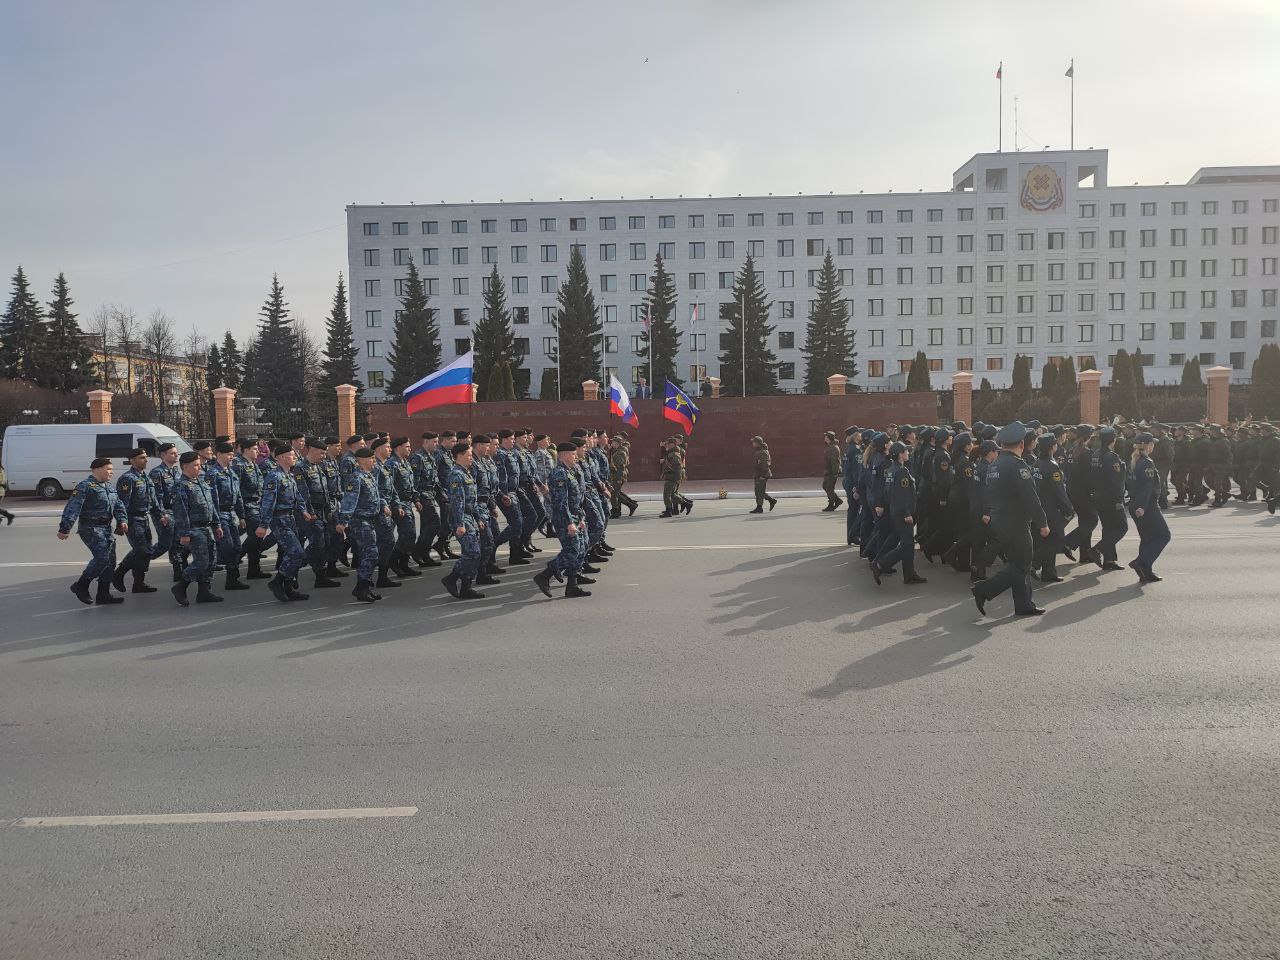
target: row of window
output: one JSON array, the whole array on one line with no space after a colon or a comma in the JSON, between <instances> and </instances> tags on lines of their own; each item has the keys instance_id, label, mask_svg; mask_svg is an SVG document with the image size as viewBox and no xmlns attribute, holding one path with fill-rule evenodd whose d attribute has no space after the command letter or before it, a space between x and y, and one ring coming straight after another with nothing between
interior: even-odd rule
<instances>
[{"instance_id":1,"label":"row of window","mask_svg":"<svg viewBox=\"0 0 1280 960\"><path fill-rule=\"evenodd\" d=\"M1076 324L1075 343L1094 343L1097 324ZM1019 346L1036 344L1036 326L1020 326L1015 329L1016 342ZM1006 332L1004 326L990 326L985 329L985 344L990 345L1004 345ZM1066 325L1050 325L1043 329L1050 344L1066 343ZM970 346L974 344L975 327L960 327L954 329L956 346ZM938 327L925 330L927 343L919 344L932 347L944 345L945 328ZM1125 342L1128 330L1126 323L1108 324L1109 341L1117 343ZM868 348L885 348L885 329L866 330ZM1169 323L1169 340L1178 341L1187 339L1187 323L1179 321ZM1154 341L1156 337L1156 323L1138 323L1138 339L1142 342ZM1248 335L1247 321L1231 321L1229 325L1230 339L1246 339ZM1213 340L1217 338L1219 325L1215 322L1200 322L1200 340ZM898 347L914 347L916 330L901 327L898 331ZM1269 318L1261 321L1260 333L1263 338L1275 339L1276 335L1276 320Z\"/></svg>"},{"instance_id":2,"label":"row of window","mask_svg":"<svg viewBox=\"0 0 1280 960\"><path fill-rule=\"evenodd\" d=\"M617 230L620 217L599 215L596 226L602 231ZM992 205L985 208L988 222L1006 220L1006 206ZM1078 205L1078 217L1084 219L1096 218L1098 205L1092 201ZM458 235L469 233L470 220L465 219L449 220L450 233ZM720 213L713 217L718 228L735 228L736 214ZM647 217L641 215L629 215L625 219L628 230L645 230ZM528 233L529 221L524 218L509 218L509 233ZM570 232L586 232L588 217L570 217L567 224ZM421 220L421 235L440 234L440 220ZM405 220L391 223L391 236L410 236L410 223ZM381 222L367 221L362 224L363 237L381 236ZM688 214L686 222L689 229L706 228L706 214ZM1122 201L1109 204L1109 217L1122 218L1127 215L1128 205ZM884 223L884 209L865 210L865 223L870 224ZM540 232L556 232L559 218L545 217L538 220ZM824 225L825 212L812 210L804 216L808 226ZM1146 201L1136 205L1144 217L1157 215L1159 205L1154 201ZM1238 215L1249 214L1249 200L1240 199L1231 201L1231 213ZM896 210L896 223L914 223L915 210L905 208ZM481 234L498 233L497 218L479 220ZM926 222L943 222L945 213L944 208L930 208L925 211ZM835 213L835 223L845 225L855 223L855 212L846 210ZM775 213L776 226L795 226L795 213ZM750 213L746 215L747 227L764 227L766 214ZM1218 200L1201 201L1201 215L1218 215ZM658 215L658 229L675 229L676 215ZM1171 201L1170 212L1173 216L1187 215L1188 201ZM956 210L958 221L974 221L975 208L965 207ZM1262 204L1263 213L1276 213L1280 204L1277 199L1263 199Z\"/></svg>"},{"instance_id":3,"label":"row of window","mask_svg":"<svg viewBox=\"0 0 1280 960\"><path fill-rule=\"evenodd\" d=\"M873 380L885 377L886 360L870 360L867 364L867 376ZM1214 366L1218 361L1216 352L1202 352L1190 355L1199 361L1201 366ZM1245 370L1246 356L1245 352L1230 352L1229 365L1235 370ZM984 357L986 371L1000 371L1005 369L1005 357ZM1074 358L1077 369L1096 368L1095 355L1078 355ZM973 371L975 367L974 358L957 358L956 371ZM1168 367L1181 367L1189 356L1184 353L1170 353ZM913 360L901 358L898 362L898 373L909 374ZM930 372L943 372L943 362L939 359L929 359L928 364ZM1142 366L1154 366L1155 356L1144 353L1140 358ZM1107 367L1114 366L1115 354L1107 356ZM1061 363L1066 357L1049 357L1050 362Z\"/></svg>"}]
</instances>

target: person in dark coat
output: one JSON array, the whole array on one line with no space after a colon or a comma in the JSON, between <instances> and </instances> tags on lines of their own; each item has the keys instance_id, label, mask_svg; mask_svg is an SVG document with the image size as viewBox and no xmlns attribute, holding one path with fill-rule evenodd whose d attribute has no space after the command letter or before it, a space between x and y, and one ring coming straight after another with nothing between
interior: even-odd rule
<instances>
[{"instance_id":1,"label":"person in dark coat","mask_svg":"<svg viewBox=\"0 0 1280 960\"><path fill-rule=\"evenodd\" d=\"M1156 439L1149 433L1139 433L1136 438L1128 475L1129 511L1140 538L1138 555L1129 565L1137 573L1140 583L1158 583L1163 579L1154 573L1153 566L1172 538L1160 507L1160 495L1164 489L1159 470L1151 458Z\"/></svg>"},{"instance_id":2,"label":"person in dark coat","mask_svg":"<svg viewBox=\"0 0 1280 960\"><path fill-rule=\"evenodd\" d=\"M889 459L892 464L886 483L887 513L894 530L896 543L871 561L871 570L877 586L882 583L882 574L901 561L904 584L910 585L926 583L926 579L917 575L914 566L915 537L914 530L917 501L914 477L906 463L911 448L897 441L888 449Z\"/></svg>"},{"instance_id":3,"label":"person in dark coat","mask_svg":"<svg viewBox=\"0 0 1280 960\"><path fill-rule=\"evenodd\" d=\"M1036 567L1041 583L1062 582L1055 565L1058 554L1067 550L1065 528L1074 515L1063 471L1056 459L1057 442L1053 434L1044 434L1037 440L1038 492L1050 532L1048 537L1035 540L1036 552Z\"/></svg>"},{"instance_id":4,"label":"person in dark coat","mask_svg":"<svg viewBox=\"0 0 1280 960\"><path fill-rule=\"evenodd\" d=\"M1000 429L996 439L1001 447L1001 454L988 468L986 482L989 493L990 525L1008 559L1004 568L993 576L974 584L972 591L979 613L986 615L985 604L1007 590L1012 590L1015 615L1033 616L1045 613L1032 600L1030 574L1034 562L1032 530L1042 539L1048 537L1050 532L1036 489L1031 469L1021 457L1027 429L1021 422L1016 421Z\"/></svg>"},{"instance_id":5,"label":"person in dark coat","mask_svg":"<svg viewBox=\"0 0 1280 960\"><path fill-rule=\"evenodd\" d=\"M1114 449L1117 438L1116 430L1105 426L1098 432L1099 448L1092 455L1090 467L1093 504L1102 528L1102 539L1098 542L1096 563L1104 572L1124 569L1117 563L1117 545L1129 530L1124 507L1124 498L1127 476L1126 466Z\"/></svg>"}]
</instances>

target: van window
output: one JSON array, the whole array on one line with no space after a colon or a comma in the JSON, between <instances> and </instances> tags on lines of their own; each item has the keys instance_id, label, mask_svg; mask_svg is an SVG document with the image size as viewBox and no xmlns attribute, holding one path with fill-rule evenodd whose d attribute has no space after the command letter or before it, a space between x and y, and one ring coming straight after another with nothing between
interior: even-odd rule
<instances>
[{"instance_id":1,"label":"van window","mask_svg":"<svg viewBox=\"0 0 1280 960\"><path fill-rule=\"evenodd\" d=\"M178 450L179 454L190 451L192 449L186 441L175 435L167 435L156 438L155 442L157 445L161 443L173 443Z\"/></svg>"},{"instance_id":2,"label":"van window","mask_svg":"<svg viewBox=\"0 0 1280 960\"><path fill-rule=\"evenodd\" d=\"M137 446L144 450L150 458L157 457L157 440L147 437L140 437L137 442Z\"/></svg>"},{"instance_id":3,"label":"van window","mask_svg":"<svg viewBox=\"0 0 1280 960\"><path fill-rule=\"evenodd\" d=\"M115 459L125 458L134 447L132 432L117 433L97 433L96 438L96 444L95 457L103 457Z\"/></svg>"}]
</instances>

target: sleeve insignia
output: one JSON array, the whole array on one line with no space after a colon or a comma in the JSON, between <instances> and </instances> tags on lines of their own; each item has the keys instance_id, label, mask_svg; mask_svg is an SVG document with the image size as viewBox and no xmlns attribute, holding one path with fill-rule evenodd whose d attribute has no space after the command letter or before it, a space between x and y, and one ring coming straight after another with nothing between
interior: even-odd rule
<instances>
[{"instance_id":1,"label":"sleeve insignia","mask_svg":"<svg viewBox=\"0 0 1280 960\"><path fill-rule=\"evenodd\" d=\"M1124 466L1117 460L1113 465L1113 469L1117 472L1122 472Z\"/></svg>"},{"instance_id":2,"label":"sleeve insignia","mask_svg":"<svg viewBox=\"0 0 1280 960\"><path fill-rule=\"evenodd\" d=\"M1056 483L1060 483L1062 479L1061 473L1055 471L1052 475L1052 480Z\"/></svg>"},{"instance_id":3,"label":"sleeve insignia","mask_svg":"<svg viewBox=\"0 0 1280 960\"><path fill-rule=\"evenodd\" d=\"M949 470L949 463L946 461L940 461L939 466L940 470L945 471Z\"/></svg>"},{"instance_id":4,"label":"sleeve insignia","mask_svg":"<svg viewBox=\"0 0 1280 960\"><path fill-rule=\"evenodd\" d=\"M909 488L911 482L909 476L905 476L901 479L900 483L903 488Z\"/></svg>"},{"instance_id":5,"label":"sleeve insignia","mask_svg":"<svg viewBox=\"0 0 1280 960\"><path fill-rule=\"evenodd\" d=\"M1022 468L1019 470L1019 474L1022 479L1027 480L1031 479L1032 475L1030 469L1026 468Z\"/></svg>"}]
</instances>

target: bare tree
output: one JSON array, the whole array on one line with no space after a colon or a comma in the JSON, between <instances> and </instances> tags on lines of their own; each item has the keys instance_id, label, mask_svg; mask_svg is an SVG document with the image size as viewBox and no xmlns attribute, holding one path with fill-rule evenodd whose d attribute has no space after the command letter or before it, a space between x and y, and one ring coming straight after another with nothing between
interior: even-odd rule
<instances>
[{"instance_id":1,"label":"bare tree","mask_svg":"<svg viewBox=\"0 0 1280 960\"><path fill-rule=\"evenodd\" d=\"M124 355L126 368L124 379L117 392L126 393L138 393L138 385L135 378L135 369L139 351L139 322L135 313L129 307L113 304L109 306L110 314L110 328L111 338L115 341L118 351Z\"/></svg>"},{"instance_id":2,"label":"bare tree","mask_svg":"<svg viewBox=\"0 0 1280 960\"><path fill-rule=\"evenodd\" d=\"M119 374L114 363L105 356L112 338L114 328L113 321L113 305L100 305L87 320L84 328L87 334L95 341L94 349L103 351L104 359L99 371L104 389L116 392L120 382Z\"/></svg>"},{"instance_id":3,"label":"bare tree","mask_svg":"<svg viewBox=\"0 0 1280 960\"><path fill-rule=\"evenodd\" d=\"M180 349L181 355L188 365L188 375L185 381L182 396L187 416L184 424L173 424L181 431L185 429L189 436L202 436L212 434L212 422L211 397L203 374L208 358L208 341L193 328L184 339Z\"/></svg>"},{"instance_id":4,"label":"bare tree","mask_svg":"<svg viewBox=\"0 0 1280 960\"><path fill-rule=\"evenodd\" d=\"M177 373L174 362L178 345L173 322L163 310L157 309L149 317L141 332L142 365L145 372L147 392L158 410L164 412L168 407L168 401L176 391Z\"/></svg>"},{"instance_id":5,"label":"bare tree","mask_svg":"<svg viewBox=\"0 0 1280 960\"><path fill-rule=\"evenodd\" d=\"M312 334L303 318L295 315L292 322L299 356L299 366L303 373L303 382L308 409L314 410L319 380L322 372L321 367L322 359L318 342Z\"/></svg>"}]
</instances>

